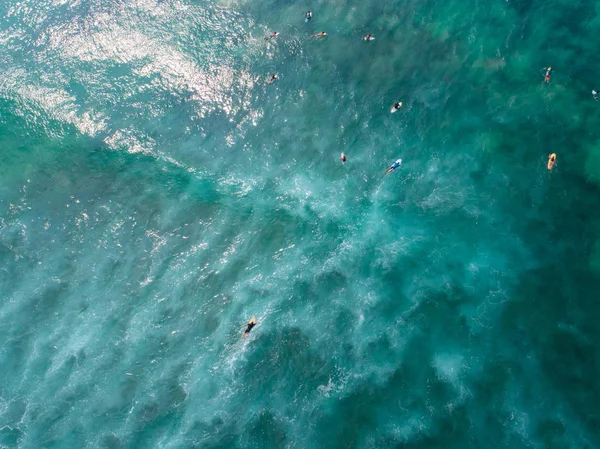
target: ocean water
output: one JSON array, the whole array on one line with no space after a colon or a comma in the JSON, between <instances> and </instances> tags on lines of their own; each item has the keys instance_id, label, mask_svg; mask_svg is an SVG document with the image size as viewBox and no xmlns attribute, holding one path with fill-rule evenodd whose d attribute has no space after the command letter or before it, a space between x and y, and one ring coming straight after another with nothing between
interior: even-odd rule
<instances>
[{"instance_id":1,"label":"ocean water","mask_svg":"<svg viewBox=\"0 0 600 449\"><path fill-rule=\"evenodd\" d=\"M232 0L6 0L0 4L0 448L600 448L600 277L600 102L593 101L591 89L600 90L600 0L403 0L395 2ZM259 321L246 340L240 337L251 315ZM403 167L385 177L385 167L402 157ZM552 83L543 84L544 66L554 67ZM548 154L555 152L558 160L552 172L546 169ZM395 100L405 102L401 111L389 114ZM313 41L311 34L324 30L328 37ZM313 10L313 21L304 23L306 10ZM281 32L275 40L264 40L271 31ZM371 32L376 41L360 40Z\"/></svg>"}]
</instances>

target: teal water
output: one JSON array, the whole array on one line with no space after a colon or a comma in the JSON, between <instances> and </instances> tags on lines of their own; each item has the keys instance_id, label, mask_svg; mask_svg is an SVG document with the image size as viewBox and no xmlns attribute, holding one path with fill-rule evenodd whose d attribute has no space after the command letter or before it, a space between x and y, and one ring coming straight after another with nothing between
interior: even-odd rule
<instances>
[{"instance_id":1,"label":"teal water","mask_svg":"<svg viewBox=\"0 0 600 449\"><path fill-rule=\"evenodd\" d=\"M600 2L516 0L332 1L328 2L164 0L6 0L0 8L0 448L600 448L600 331L596 323L600 313L600 105L590 92L600 88L598 45ZM243 324L254 314L260 323L242 340ZM384 169L400 156L404 166L387 177ZM543 85L543 67L554 67L552 83ZM550 152L559 158L552 173L545 166ZM388 110L398 98L405 106L395 115ZM329 36L316 42L310 35L323 29ZM263 38L275 29L282 34L269 43ZM309 8L315 17L306 25L302 17ZM281 75L277 83L265 83L273 72ZM341 150L349 157L345 167L338 161ZM376 41L360 41L369 32Z\"/></svg>"}]
</instances>

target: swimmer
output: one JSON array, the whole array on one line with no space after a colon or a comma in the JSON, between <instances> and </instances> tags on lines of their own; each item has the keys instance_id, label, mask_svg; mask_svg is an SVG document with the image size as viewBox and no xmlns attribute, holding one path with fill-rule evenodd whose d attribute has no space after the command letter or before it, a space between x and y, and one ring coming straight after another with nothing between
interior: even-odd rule
<instances>
[{"instance_id":1,"label":"swimmer","mask_svg":"<svg viewBox=\"0 0 600 449\"><path fill-rule=\"evenodd\" d=\"M364 37L363 36L363 40L367 41L371 41L375 39L370 33L368 34Z\"/></svg>"},{"instance_id":2,"label":"swimmer","mask_svg":"<svg viewBox=\"0 0 600 449\"><path fill-rule=\"evenodd\" d=\"M401 165L402 161L402 159L398 159L388 168L386 172L388 175Z\"/></svg>"},{"instance_id":3,"label":"swimmer","mask_svg":"<svg viewBox=\"0 0 600 449\"><path fill-rule=\"evenodd\" d=\"M342 163L345 164L347 159L346 158L345 154L342 151L341 156L340 158Z\"/></svg>"},{"instance_id":4,"label":"swimmer","mask_svg":"<svg viewBox=\"0 0 600 449\"><path fill-rule=\"evenodd\" d=\"M592 94L595 101L599 101L599 98L600 92L596 91L597 90L592 90Z\"/></svg>"},{"instance_id":5,"label":"swimmer","mask_svg":"<svg viewBox=\"0 0 600 449\"><path fill-rule=\"evenodd\" d=\"M402 108L403 103L399 101L395 103L394 104L392 108L391 111L393 113L397 111Z\"/></svg>"},{"instance_id":6,"label":"swimmer","mask_svg":"<svg viewBox=\"0 0 600 449\"><path fill-rule=\"evenodd\" d=\"M278 79L278 74L273 74L269 81L267 82L271 83Z\"/></svg>"},{"instance_id":7,"label":"swimmer","mask_svg":"<svg viewBox=\"0 0 600 449\"><path fill-rule=\"evenodd\" d=\"M327 36L327 33L323 31L320 32L312 35L312 38L315 39Z\"/></svg>"},{"instance_id":8,"label":"swimmer","mask_svg":"<svg viewBox=\"0 0 600 449\"><path fill-rule=\"evenodd\" d=\"M252 329L257 323L256 318L253 316L248 323L245 324L247 327L242 336L242 338L246 338Z\"/></svg>"},{"instance_id":9,"label":"swimmer","mask_svg":"<svg viewBox=\"0 0 600 449\"><path fill-rule=\"evenodd\" d=\"M269 40L275 38L279 35L279 32L274 32L269 36L264 38L267 40Z\"/></svg>"},{"instance_id":10,"label":"swimmer","mask_svg":"<svg viewBox=\"0 0 600 449\"><path fill-rule=\"evenodd\" d=\"M556 155L557 154L553 153L549 155L548 164L547 166L548 170L552 170L554 165L556 161Z\"/></svg>"},{"instance_id":11,"label":"swimmer","mask_svg":"<svg viewBox=\"0 0 600 449\"><path fill-rule=\"evenodd\" d=\"M312 18L312 13L313 12L309 11L305 14L305 22L307 22L311 20Z\"/></svg>"},{"instance_id":12,"label":"swimmer","mask_svg":"<svg viewBox=\"0 0 600 449\"><path fill-rule=\"evenodd\" d=\"M546 68L545 67L546 73L544 78L544 82L546 83L549 83L551 79L552 72L552 68L550 67Z\"/></svg>"}]
</instances>

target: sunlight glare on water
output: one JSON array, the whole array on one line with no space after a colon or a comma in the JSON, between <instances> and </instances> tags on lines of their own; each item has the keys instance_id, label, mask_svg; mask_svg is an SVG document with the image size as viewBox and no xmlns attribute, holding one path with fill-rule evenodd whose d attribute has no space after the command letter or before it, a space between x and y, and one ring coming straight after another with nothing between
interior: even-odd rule
<instances>
[{"instance_id":1,"label":"sunlight glare on water","mask_svg":"<svg viewBox=\"0 0 600 449\"><path fill-rule=\"evenodd\" d=\"M467 2L463 0L351 4L342 0L315 4L239 1L187 1L9 0L0 7L0 447L14 448L480 448L589 448L600 445L596 407L598 253L598 162L600 106L590 94L600 69L595 46L600 3L525 1ZM253 315L258 322L245 339L241 335ZM542 83L547 65L554 67L551 83ZM546 169L549 153L558 153L553 171ZM399 157L403 165L387 176L386 169ZM389 113L396 100L404 103L399 112Z\"/></svg>"}]
</instances>

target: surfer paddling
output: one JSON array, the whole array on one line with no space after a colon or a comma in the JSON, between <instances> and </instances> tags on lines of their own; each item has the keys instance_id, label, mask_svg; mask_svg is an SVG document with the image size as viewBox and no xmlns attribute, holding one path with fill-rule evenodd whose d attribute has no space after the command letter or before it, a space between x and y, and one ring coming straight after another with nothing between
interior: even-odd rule
<instances>
[{"instance_id":1,"label":"surfer paddling","mask_svg":"<svg viewBox=\"0 0 600 449\"><path fill-rule=\"evenodd\" d=\"M342 151L340 159L343 164L345 164L347 159L346 158L345 154Z\"/></svg>"},{"instance_id":2,"label":"surfer paddling","mask_svg":"<svg viewBox=\"0 0 600 449\"><path fill-rule=\"evenodd\" d=\"M371 41L375 39L370 33L363 37L364 42L365 41Z\"/></svg>"},{"instance_id":3,"label":"surfer paddling","mask_svg":"<svg viewBox=\"0 0 600 449\"><path fill-rule=\"evenodd\" d=\"M546 72L544 77L544 81L545 83L549 83L551 79L552 72L552 67L547 67L549 68L545 68Z\"/></svg>"},{"instance_id":4,"label":"surfer paddling","mask_svg":"<svg viewBox=\"0 0 600 449\"><path fill-rule=\"evenodd\" d=\"M556 161L556 157L557 157L555 153L553 153L549 155L548 163L547 166L548 170L552 170L554 165Z\"/></svg>"},{"instance_id":5,"label":"surfer paddling","mask_svg":"<svg viewBox=\"0 0 600 449\"><path fill-rule=\"evenodd\" d=\"M270 36L266 37L265 36L265 40L268 40L276 38L279 34L279 32L273 32Z\"/></svg>"},{"instance_id":6,"label":"surfer paddling","mask_svg":"<svg viewBox=\"0 0 600 449\"><path fill-rule=\"evenodd\" d=\"M388 168L386 172L389 175L391 173L401 165L402 161L402 159L398 159Z\"/></svg>"},{"instance_id":7,"label":"surfer paddling","mask_svg":"<svg viewBox=\"0 0 600 449\"><path fill-rule=\"evenodd\" d=\"M268 82L268 83L272 83L278 79L278 74L273 74L269 81Z\"/></svg>"},{"instance_id":8,"label":"surfer paddling","mask_svg":"<svg viewBox=\"0 0 600 449\"><path fill-rule=\"evenodd\" d=\"M242 336L242 338L246 338L252 329L257 323L257 321L255 317L253 316L248 323L245 324L247 327Z\"/></svg>"},{"instance_id":9,"label":"surfer paddling","mask_svg":"<svg viewBox=\"0 0 600 449\"><path fill-rule=\"evenodd\" d=\"M327 36L327 33L323 31L320 32L312 35L312 38L315 39L321 38Z\"/></svg>"},{"instance_id":10,"label":"surfer paddling","mask_svg":"<svg viewBox=\"0 0 600 449\"><path fill-rule=\"evenodd\" d=\"M595 101L598 101L599 99L600 92L596 91L597 90L592 90L592 94Z\"/></svg>"}]
</instances>

